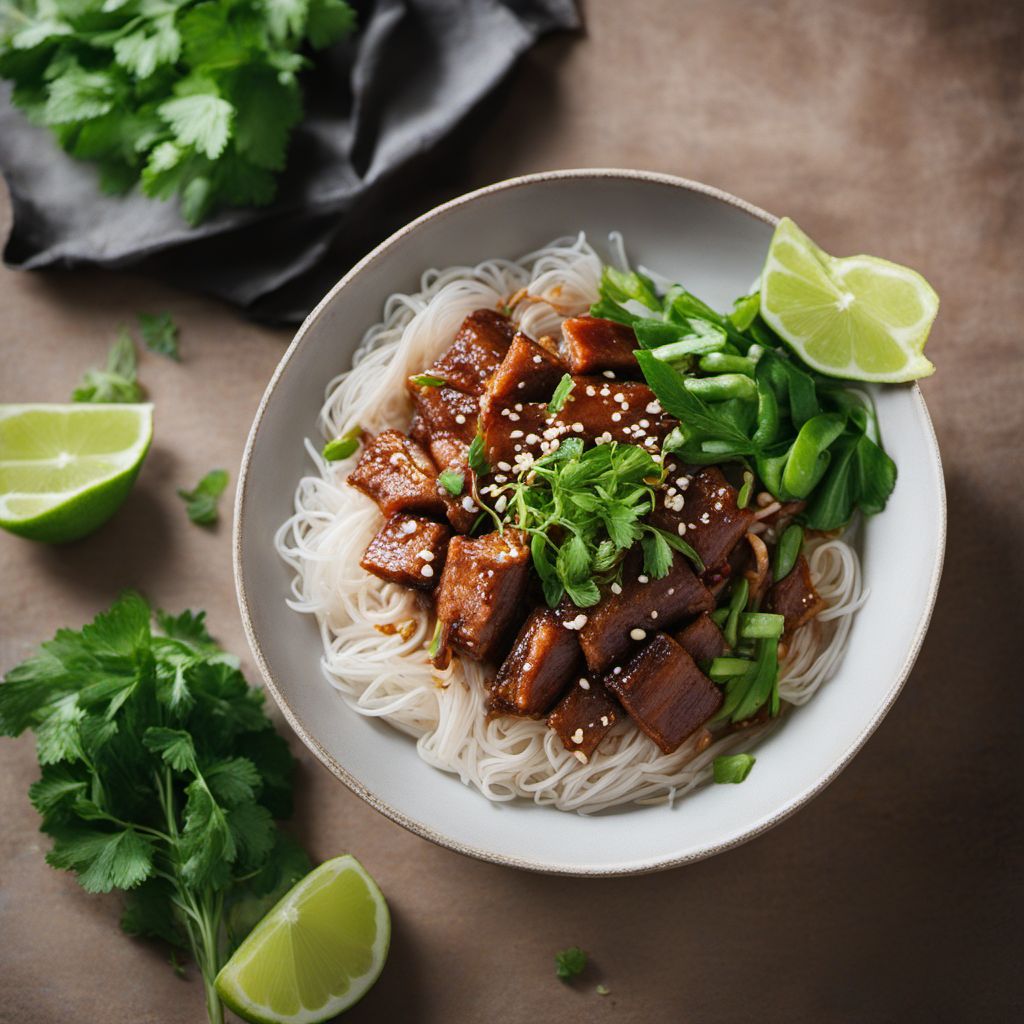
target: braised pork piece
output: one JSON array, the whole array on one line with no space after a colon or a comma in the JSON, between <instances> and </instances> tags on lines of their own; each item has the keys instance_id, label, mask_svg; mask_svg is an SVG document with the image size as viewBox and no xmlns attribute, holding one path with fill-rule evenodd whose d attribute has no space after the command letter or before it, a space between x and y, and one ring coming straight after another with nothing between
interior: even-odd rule
<instances>
[{"instance_id":1,"label":"braised pork piece","mask_svg":"<svg viewBox=\"0 0 1024 1024\"><path fill-rule=\"evenodd\" d=\"M723 632L712 618L717 595L737 564L755 513L739 506L737 491L717 466L688 467L667 456L646 522L692 546L700 562L676 552L660 579L644 571L645 557L636 544L601 582L588 607L578 608L566 595L554 609L543 601L530 535L507 522L495 529L505 499L499 496L492 512L482 508L507 482L531 478L531 466L573 437L588 448L612 442L639 447L660 463L662 443L675 425L642 378L634 353L637 343L631 327L589 316L564 320L560 345L532 340L497 310L479 310L466 317L451 346L408 385L414 412L408 435L387 429L368 441L348 481L378 503L386 519L360 562L364 569L386 581L432 593L438 626L429 656L443 669L454 653L495 666L488 698L489 714L543 718L575 758L586 764L616 722L628 717L667 754L673 752L717 713L724 698L707 673L711 662L729 651ZM822 606L802 555L790 573L768 591L765 608L784 616L787 635L818 613Z\"/></svg>"}]
</instances>

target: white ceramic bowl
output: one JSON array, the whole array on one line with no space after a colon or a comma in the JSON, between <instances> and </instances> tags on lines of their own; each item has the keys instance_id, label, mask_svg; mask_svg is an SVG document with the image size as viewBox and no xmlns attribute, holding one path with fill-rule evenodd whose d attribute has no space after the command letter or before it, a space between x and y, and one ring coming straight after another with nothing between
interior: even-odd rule
<instances>
[{"instance_id":1,"label":"white ceramic bowl","mask_svg":"<svg viewBox=\"0 0 1024 1024\"><path fill-rule=\"evenodd\" d=\"M867 522L862 561L870 597L855 619L847 652L837 674L760 743L756 771L740 786L707 786L687 796L674 806L634 807L590 818L524 803L495 804L418 758L413 742L385 724L350 712L320 674L321 643L314 620L286 608L290 571L275 554L271 538L291 511L295 483L309 468L302 439L316 436L316 417L328 379L347 367L363 331L379 319L388 293L415 290L422 270L523 254L558 236L585 230L592 243L602 243L611 230L623 231L632 257L672 278L721 309L746 290L760 270L775 220L769 214L713 188L669 176L620 170L577 170L533 175L496 184L442 205L396 233L361 261L334 287L303 324L266 389L243 455L235 511L234 566L239 604L247 635L268 689L299 736L330 771L379 811L425 838L472 856L528 869L585 876L640 873L694 861L743 842L782 820L831 781L876 728L905 682L923 640L938 587L945 541L945 500L939 451L923 398L915 385L874 390L883 438L900 471L887 511Z\"/></svg>"}]
</instances>

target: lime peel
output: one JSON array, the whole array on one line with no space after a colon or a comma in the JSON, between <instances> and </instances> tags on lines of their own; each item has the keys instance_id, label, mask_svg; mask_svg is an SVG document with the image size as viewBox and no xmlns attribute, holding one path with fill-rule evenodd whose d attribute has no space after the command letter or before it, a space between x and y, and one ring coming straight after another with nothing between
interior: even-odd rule
<instances>
[{"instance_id":1,"label":"lime peel","mask_svg":"<svg viewBox=\"0 0 1024 1024\"><path fill-rule=\"evenodd\" d=\"M384 967L390 940L390 917L387 904L378 886L355 857L346 854L323 863L293 887L248 935L216 978L216 989L223 1002L240 1017L258 1024L318 1024L350 1008L372 987Z\"/></svg>"},{"instance_id":2,"label":"lime peel","mask_svg":"<svg viewBox=\"0 0 1024 1024\"><path fill-rule=\"evenodd\" d=\"M930 375L936 368L922 353L938 309L939 297L923 277L911 269L879 258L865 255L837 258L825 253L789 218L781 219L773 236L762 275L761 316L811 368L833 377L876 382L906 382Z\"/></svg>"}]
</instances>

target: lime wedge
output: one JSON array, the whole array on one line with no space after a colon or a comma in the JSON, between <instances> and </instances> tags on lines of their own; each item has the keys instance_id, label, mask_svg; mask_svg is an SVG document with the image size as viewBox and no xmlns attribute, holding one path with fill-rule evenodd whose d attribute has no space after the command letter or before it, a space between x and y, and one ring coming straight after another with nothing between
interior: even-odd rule
<instances>
[{"instance_id":1,"label":"lime wedge","mask_svg":"<svg viewBox=\"0 0 1024 1024\"><path fill-rule=\"evenodd\" d=\"M348 854L325 862L296 884L251 932L217 976L216 989L225 1004L244 1019L262 1024L314 1024L335 1016L355 1004L377 980L386 960L390 936L390 915L384 897L371 877L354 857Z\"/></svg>"},{"instance_id":2,"label":"lime wedge","mask_svg":"<svg viewBox=\"0 0 1024 1024\"><path fill-rule=\"evenodd\" d=\"M783 218L774 232L762 276L761 315L809 366L827 375L849 379L879 382L904 382L928 376L936 369L922 353L938 308L939 298L923 276L908 268L871 256L836 258L824 252L788 218Z\"/></svg>"},{"instance_id":3,"label":"lime wedge","mask_svg":"<svg viewBox=\"0 0 1024 1024\"><path fill-rule=\"evenodd\" d=\"M111 517L129 493L152 438L152 404L70 404L0 404L0 527L27 538L54 543L69 541L85 536Z\"/></svg>"}]
</instances>

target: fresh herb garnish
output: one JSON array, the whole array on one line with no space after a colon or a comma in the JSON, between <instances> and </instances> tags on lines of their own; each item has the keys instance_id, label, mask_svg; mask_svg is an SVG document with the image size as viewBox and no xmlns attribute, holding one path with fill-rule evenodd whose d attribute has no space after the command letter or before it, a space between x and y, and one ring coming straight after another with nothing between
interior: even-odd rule
<instances>
[{"instance_id":1,"label":"fresh herb garnish","mask_svg":"<svg viewBox=\"0 0 1024 1024\"><path fill-rule=\"evenodd\" d=\"M418 386L425 387L444 387L447 383L446 379L426 373L422 373L409 377L410 381Z\"/></svg>"},{"instance_id":2,"label":"fresh herb garnish","mask_svg":"<svg viewBox=\"0 0 1024 1024\"><path fill-rule=\"evenodd\" d=\"M328 461L338 461L348 458L357 450L362 432L362 427L356 426L339 436L327 442L322 449L322 457Z\"/></svg>"},{"instance_id":3,"label":"fresh herb garnish","mask_svg":"<svg viewBox=\"0 0 1024 1024\"><path fill-rule=\"evenodd\" d=\"M713 762L713 774L714 782L720 784L730 783L735 784L742 783L748 776L756 760L752 755L744 753L733 755L725 755L716 757Z\"/></svg>"},{"instance_id":4,"label":"fresh herb garnish","mask_svg":"<svg viewBox=\"0 0 1024 1024\"><path fill-rule=\"evenodd\" d=\"M731 316L723 316L680 286L673 286L662 296L650 293L654 285L644 276L605 268L599 298L590 313L632 325L641 348L635 353L647 382L666 411L680 421L664 445L683 461L702 465L741 460L755 467L762 486L780 501L806 500L801 518L809 528L827 530L844 527L857 509L868 515L882 510L895 484L896 467L874 439L875 421L870 407L842 384L805 370L758 314L759 292L740 298ZM620 305L627 300L642 302L652 314L641 318Z\"/></svg>"},{"instance_id":5,"label":"fresh herb garnish","mask_svg":"<svg viewBox=\"0 0 1024 1024\"><path fill-rule=\"evenodd\" d=\"M298 73L312 63L303 53L308 44L318 50L346 36L354 26L354 11L342 0L234 0L230 3L75 3L59 0L55 3L16 4L0 35L0 76L14 81L13 100L34 123L51 127L57 140L72 156L97 162L103 191L122 194L140 182L145 195L163 199L179 194L182 214L191 224L199 222L220 205L245 206L269 203L276 191L276 176L285 166L291 132L303 114Z\"/></svg>"},{"instance_id":6,"label":"fresh herb garnish","mask_svg":"<svg viewBox=\"0 0 1024 1024\"><path fill-rule=\"evenodd\" d=\"M81 382L72 394L72 401L77 402L108 403L137 403L143 399L143 391L137 380L137 358L135 345L127 328L122 328L109 351L105 369L90 369L84 374Z\"/></svg>"},{"instance_id":7,"label":"fresh herb garnish","mask_svg":"<svg viewBox=\"0 0 1024 1024\"><path fill-rule=\"evenodd\" d=\"M157 614L160 632L152 629L150 608L141 597L129 593L80 631L62 630L33 657L9 672L0 688L0 735L16 736L29 729L35 733L42 775L28 793L53 844L46 858L50 866L74 871L87 892L126 891L123 927L128 933L159 938L192 955L203 976L210 1022L224 1019L213 981L224 960L262 913L310 868L304 852L275 826L274 819L290 814L292 760L285 741L275 733L263 709L263 692L248 686L234 658L219 649L205 629L203 613Z\"/></svg>"},{"instance_id":8,"label":"fresh herb garnish","mask_svg":"<svg viewBox=\"0 0 1024 1024\"><path fill-rule=\"evenodd\" d=\"M451 470L445 470L440 473L438 477L440 483L450 495L457 497L462 493L465 481L463 473Z\"/></svg>"},{"instance_id":9,"label":"fresh herb garnish","mask_svg":"<svg viewBox=\"0 0 1024 1024\"><path fill-rule=\"evenodd\" d=\"M556 966L555 971L557 977L565 981L578 976L585 970L587 962L587 955L580 947L571 947L555 954L555 960Z\"/></svg>"},{"instance_id":10,"label":"fresh herb garnish","mask_svg":"<svg viewBox=\"0 0 1024 1024\"><path fill-rule=\"evenodd\" d=\"M554 416L562 410L570 394L575 387L575 383L570 374L565 373L553 392L552 397L547 407L547 412L549 416Z\"/></svg>"},{"instance_id":11,"label":"fresh herb garnish","mask_svg":"<svg viewBox=\"0 0 1024 1024\"><path fill-rule=\"evenodd\" d=\"M624 553L639 542L643 553L644 571L653 578L663 578L671 568L674 550L682 553L702 569L699 557L683 539L643 521L654 507L656 489L662 481L662 467L641 447L612 442L585 449L580 438L568 438L554 451L534 461L525 477L496 489L495 493L506 497L504 519L530 534L532 562L541 580L547 604L554 608L566 593L578 608L591 607L600 601L600 585L618 577Z\"/></svg>"},{"instance_id":12,"label":"fresh herb garnish","mask_svg":"<svg viewBox=\"0 0 1024 1024\"><path fill-rule=\"evenodd\" d=\"M467 459L470 469L480 478L490 473L490 467L485 454L485 443L483 434L479 429L468 449Z\"/></svg>"},{"instance_id":13,"label":"fresh herb garnish","mask_svg":"<svg viewBox=\"0 0 1024 1024\"><path fill-rule=\"evenodd\" d=\"M229 478L227 472L221 469L211 471L204 476L191 492L180 488L177 493L186 503L187 515L192 522L203 525L211 525L218 521L218 500L228 484Z\"/></svg>"},{"instance_id":14,"label":"fresh herb garnish","mask_svg":"<svg viewBox=\"0 0 1024 1024\"><path fill-rule=\"evenodd\" d=\"M167 312L156 314L139 313L138 317L141 337L144 345L151 351L168 357L176 362L180 362L180 355L178 347L178 327Z\"/></svg>"},{"instance_id":15,"label":"fresh herb garnish","mask_svg":"<svg viewBox=\"0 0 1024 1024\"><path fill-rule=\"evenodd\" d=\"M598 984L595 989L595 993L601 996L606 996L610 994L610 989L606 985L602 984Z\"/></svg>"}]
</instances>

